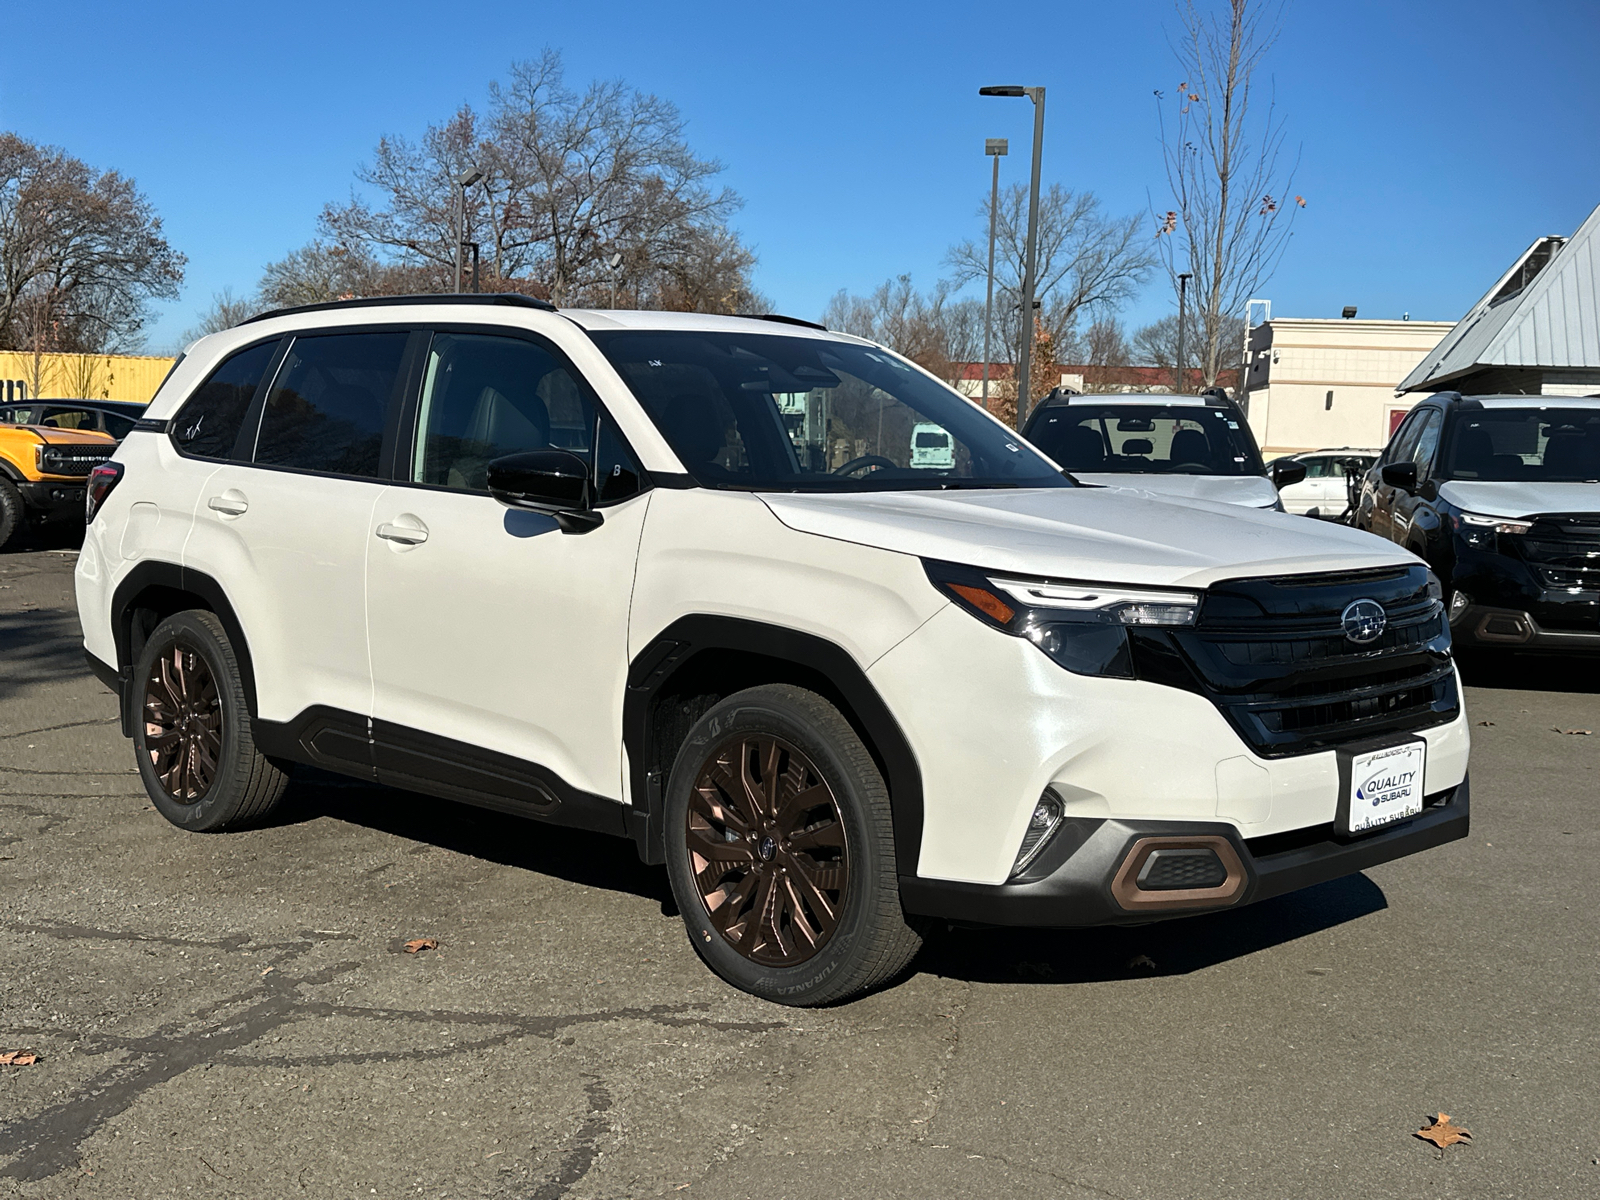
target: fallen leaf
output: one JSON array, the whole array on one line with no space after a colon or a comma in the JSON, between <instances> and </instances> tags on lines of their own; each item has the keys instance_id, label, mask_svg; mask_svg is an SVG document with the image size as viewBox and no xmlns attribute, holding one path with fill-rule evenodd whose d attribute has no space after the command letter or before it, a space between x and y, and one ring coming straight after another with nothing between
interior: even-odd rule
<instances>
[{"instance_id":1,"label":"fallen leaf","mask_svg":"<svg viewBox=\"0 0 1600 1200\"><path fill-rule=\"evenodd\" d=\"M1493 726L1495 723L1491 721L1479 721L1477 724L1480 726Z\"/></svg>"},{"instance_id":2,"label":"fallen leaf","mask_svg":"<svg viewBox=\"0 0 1600 1200\"><path fill-rule=\"evenodd\" d=\"M1591 731L1587 729L1571 729L1564 731L1567 735L1586 736L1592 736Z\"/></svg>"},{"instance_id":3,"label":"fallen leaf","mask_svg":"<svg viewBox=\"0 0 1600 1200\"><path fill-rule=\"evenodd\" d=\"M1415 1133L1415 1137L1429 1141L1441 1149L1459 1142L1471 1142L1471 1132L1453 1124L1449 1115L1439 1112L1431 1123Z\"/></svg>"},{"instance_id":4,"label":"fallen leaf","mask_svg":"<svg viewBox=\"0 0 1600 1200\"><path fill-rule=\"evenodd\" d=\"M415 954L425 950L437 950L439 946L438 940L431 938L417 938L406 942L403 947L404 953Z\"/></svg>"},{"instance_id":5,"label":"fallen leaf","mask_svg":"<svg viewBox=\"0 0 1600 1200\"><path fill-rule=\"evenodd\" d=\"M38 1057L34 1052L13 1051L0 1054L0 1065L26 1066L35 1064L39 1061Z\"/></svg>"}]
</instances>

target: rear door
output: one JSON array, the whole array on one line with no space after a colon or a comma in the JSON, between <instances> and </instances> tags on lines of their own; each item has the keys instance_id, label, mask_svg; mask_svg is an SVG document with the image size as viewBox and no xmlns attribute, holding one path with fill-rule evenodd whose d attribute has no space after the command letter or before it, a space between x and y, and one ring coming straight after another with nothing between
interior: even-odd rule
<instances>
[{"instance_id":1,"label":"rear door","mask_svg":"<svg viewBox=\"0 0 1600 1200\"><path fill-rule=\"evenodd\" d=\"M622 800L622 705L628 661L627 627L638 548L648 501L636 461L580 373L553 343L523 330L461 328L436 332L426 356L418 402L404 416L394 484L383 491L367 527L368 605L374 680L374 733L380 779L440 794L524 800L543 812L551 782L611 800ZM488 463L503 454L555 448L570 451L591 464L605 521L588 533L564 534L550 516L503 507L486 490Z\"/></svg>"},{"instance_id":2,"label":"rear door","mask_svg":"<svg viewBox=\"0 0 1600 1200\"><path fill-rule=\"evenodd\" d=\"M372 687L366 625L366 545L372 509L383 490L384 432L412 376L412 351L425 336L403 328L297 334L284 349L272 381L251 411L237 461L221 466L205 485L184 565L211 574L226 589L252 651L260 717L285 723L318 706L334 710L329 721L357 725L363 748Z\"/></svg>"}]
</instances>

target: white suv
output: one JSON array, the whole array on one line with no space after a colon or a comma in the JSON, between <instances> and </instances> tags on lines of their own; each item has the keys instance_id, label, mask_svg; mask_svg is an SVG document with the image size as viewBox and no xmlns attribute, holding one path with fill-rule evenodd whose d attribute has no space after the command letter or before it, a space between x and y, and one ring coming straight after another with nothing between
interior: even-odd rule
<instances>
[{"instance_id":1,"label":"white suv","mask_svg":"<svg viewBox=\"0 0 1600 1200\"><path fill-rule=\"evenodd\" d=\"M800 322L660 313L565 311L519 297L437 297L313 306L260 318L192 345L115 459L94 474L76 586L90 664L119 694L141 774L158 810L181 828L211 831L260 821L278 800L293 762L632 839L646 862L665 863L695 951L728 982L774 1001L814 1005L861 992L904 969L931 921L1047 926L1135 923L1246 904L1466 835L1468 735L1435 579L1407 551L1354 531L1200 500L1179 504L1075 485L1057 466L933 377L878 346ZM949 435L950 458L915 457L930 426Z\"/></svg>"}]
</instances>

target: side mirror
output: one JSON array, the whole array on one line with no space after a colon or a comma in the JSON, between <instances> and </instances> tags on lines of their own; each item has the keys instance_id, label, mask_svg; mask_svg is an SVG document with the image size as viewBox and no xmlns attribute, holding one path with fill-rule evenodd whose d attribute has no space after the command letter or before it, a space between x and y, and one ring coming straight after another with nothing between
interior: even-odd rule
<instances>
[{"instance_id":1,"label":"side mirror","mask_svg":"<svg viewBox=\"0 0 1600 1200\"><path fill-rule=\"evenodd\" d=\"M1302 482L1307 477L1307 464L1286 459L1273 460L1269 467L1269 475L1275 486L1280 489Z\"/></svg>"},{"instance_id":2,"label":"side mirror","mask_svg":"<svg viewBox=\"0 0 1600 1200\"><path fill-rule=\"evenodd\" d=\"M489 493L502 505L545 513L554 517L563 533L587 533L603 524L603 516L593 508L593 487L589 465L569 451L551 449L516 453L492 460L486 469Z\"/></svg>"},{"instance_id":3,"label":"side mirror","mask_svg":"<svg viewBox=\"0 0 1600 1200\"><path fill-rule=\"evenodd\" d=\"M1380 472L1383 483L1408 492L1413 492L1417 489L1418 475L1416 463L1412 461L1403 461L1384 465Z\"/></svg>"}]
</instances>

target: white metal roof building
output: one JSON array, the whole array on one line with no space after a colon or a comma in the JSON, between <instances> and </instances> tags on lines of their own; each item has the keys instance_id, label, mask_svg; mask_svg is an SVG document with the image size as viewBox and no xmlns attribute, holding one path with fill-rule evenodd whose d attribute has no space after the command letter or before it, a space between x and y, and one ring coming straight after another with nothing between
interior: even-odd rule
<instances>
[{"instance_id":1,"label":"white metal roof building","mask_svg":"<svg viewBox=\"0 0 1600 1200\"><path fill-rule=\"evenodd\" d=\"M1401 393L1457 390L1467 394L1514 393L1576 396L1600 392L1600 209L1596 208L1572 237L1548 236L1537 239L1438 345L1398 386Z\"/></svg>"}]
</instances>

